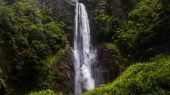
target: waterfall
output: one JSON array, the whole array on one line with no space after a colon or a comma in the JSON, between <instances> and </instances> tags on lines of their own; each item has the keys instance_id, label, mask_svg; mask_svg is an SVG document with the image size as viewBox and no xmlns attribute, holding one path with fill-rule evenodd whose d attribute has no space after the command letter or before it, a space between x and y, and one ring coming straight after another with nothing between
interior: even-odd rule
<instances>
[{"instance_id":1,"label":"waterfall","mask_svg":"<svg viewBox=\"0 0 170 95\"><path fill-rule=\"evenodd\" d=\"M90 31L89 21L87 12L84 4L80 3L76 3L75 16L75 26L74 43L73 53L74 57L74 61L75 79L75 95L81 95L82 91L85 90L93 90L95 86L95 80L94 80L92 72L93 72L92 67L95 61L96 55L96 50L94 49L93 48L91 44Z\"/></svg>"}]
</instances>

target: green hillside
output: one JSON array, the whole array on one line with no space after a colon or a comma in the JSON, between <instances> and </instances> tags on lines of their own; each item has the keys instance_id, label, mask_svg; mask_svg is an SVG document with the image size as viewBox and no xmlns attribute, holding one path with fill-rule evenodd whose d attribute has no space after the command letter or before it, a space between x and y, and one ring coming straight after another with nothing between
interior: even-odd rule
<instances>
[{"instance_id":1,"label":"green hillside","mask_svg":"<svg viewBox=\"0 0 170 95\"><path fill-rule=\"evenodd\" d=\"M86 93L83 95L169 95L170 93L170 57L162 57L154 59L153 60L149 62L137 63L127 68L127 70L120 75L113 83L100 87L91 92Z\"/></svg>"}]
</instances>

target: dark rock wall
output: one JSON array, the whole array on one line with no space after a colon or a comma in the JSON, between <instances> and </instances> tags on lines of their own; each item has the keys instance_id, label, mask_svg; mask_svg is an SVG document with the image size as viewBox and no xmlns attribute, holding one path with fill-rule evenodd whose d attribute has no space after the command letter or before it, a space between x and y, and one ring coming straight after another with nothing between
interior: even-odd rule
<instances>
[{"instance_id":1,"label":"dark rock wall","mask_svg":"<svg viewBox=\"0 0 170 95\"><path fill-rule=\"evenodd\" d=\"M119 63L115 62L115 56L117 55L107 49L105 45L106 44L101 44L97 46L98 48L98 57L99 65L103 66L102 67L102 70L101 68L100 72L103 76L103 83L106 84L113 81L115 79L116 79L119 74L120 74L121 70Z\"/></svg>"}]
</instances>

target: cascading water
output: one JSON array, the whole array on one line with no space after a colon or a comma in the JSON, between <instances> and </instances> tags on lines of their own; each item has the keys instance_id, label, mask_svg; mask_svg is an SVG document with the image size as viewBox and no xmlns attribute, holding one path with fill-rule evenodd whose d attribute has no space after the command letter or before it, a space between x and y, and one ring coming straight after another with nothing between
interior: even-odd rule
<instances>
[{"instance_id":1,"label":"cascading water","mask_svg":"<svg viewBox=\"0 0 170 95\"><path fill-rule=\"evenodd\" d=\"M85 7L84 4L76 2L75 25L74 43L73 56L74 54L74 60L75 78L75 95L81 95L82 91L85 90L93 90L95 86L95 81L92 74L92 67L94 62L95 62L96 55L95 51L96 52L93 48L91 44L90 35L90 31L88 15Z\"/></svg>"}]
</instances>

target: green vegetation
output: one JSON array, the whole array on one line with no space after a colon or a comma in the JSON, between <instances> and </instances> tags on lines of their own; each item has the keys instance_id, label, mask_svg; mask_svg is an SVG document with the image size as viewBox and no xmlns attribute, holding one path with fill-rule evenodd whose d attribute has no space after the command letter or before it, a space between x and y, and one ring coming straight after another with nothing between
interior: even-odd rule
<instances>
[{"instance_id":1,"label":"green vegetation","mask_svg":"<svg viewBox=\"0 0 170 95\"><path fill-rule=\"evenodd\" d=\"M2 78L3 77L3 73L0 67L0 94L4 94L7 93L7 88L5 82Z\"/></svg>"},{"instance_id":2,"label":"green vegetation","mask_svg":"<svg viewBox=\"0 0 170 95\"><path fill-rule=\"evenodd\" d=\"M131 66L119 77L112 83L98 88L96 89L92 92L85 93L84 95L169 95L170 93L170 81L169 83L170 77L170 57L161 57L155 59L150 62L138 63Z\"/></svg>"},{"instance_id":3,"label":"green vegetation","mask_svg":"<svg viewBox=\"0 0 170 95\"><path fill-rule=\"evenodd\" d=\"M36 92L32 92L29 94L27 95L64 95L60 93L56 93L48 89L48 90Z\"/></svg>"},{"instance_id":4,"label":"green vegetation","mask_svg":"<svg viewBox=\"0 0 170 95\"><path fill-rule=\"evenodd\" d=\"M119 26L119 23L117 19L112 16L102 14L102 15L97 16L95 19L95 25L98 27L97 30L94 31L97 31L95 35L97 34L96 40L98 41L96 42L107 42L111 41L112 37L115 33L115 29Z\"/></svg>"},{"instance_id":5,"label":"green vegetation","mask_svg":"<svg viewBox=\"0 0 170 95\"><path fill-rule=\"evenodd\" d=\"M21 92L26 90L27 91L35 89L41 89L48 88L49 84L49 81L53 80L52 79L54 74L52 70L51 71L53 64L49 61L52 56L56 56L52 58L59 58L57 57L62 55L58 52L60 52L65 49L68 43L64 32L61 28L61 27L60 23L54 20L51 16L47 15L49 13L44 13L44 10L39 10L41 9L37 6L39 5L33 4L36 2L30 2L26 0L17 0L13 2L5 2L1 4L0 5L0 37L1 61L0 65L2 69L3 73L3 77L5 78L7 84L7 88L9 88L9 94L12 93L14 95L13 90L17 95ZM63 74L60 72L56 72L58 73ZM0 81L1 84L3 82L1 81ZM54 61L57 62L57 60Z\"/></svg>"},{"instance_id":6,"label":"green vegetation","mask_svg":"<svg viewBox=\"0 0 170 95\"><path fill-rule=\"evenodd\" d=\"M85 3L88 10L93 39L94 44L101 52L99 50L99 60L104 61L100 63L104 68L102 72L108 77L107 82L113 81L113 82L98 88L91 92L84 93L87 95L166 95L170 94L170 56L169 58L170 50L170 7L170 1L166 0L80 0L79 1ZM69 51L69 44L72 44L74 21L73 6L67 6L65 0L59 0L55 1L51 0L40 0L36 1L32 0L1 0L0 3L0 95L61 95L64 93L70 94L72 87L72 83L69 83L71 79L72 75L68 74L68 69L73 69L72 65L65 64L64 62L70 62L71 58L66 58ZM167 55L156 58L154 58L159 55ZM69 84L71 87L67 88ZM54 93L56 92L63 92L61 93ZM54 5L51 3L55 2ZM62 10L67 9L69 10Z\"/></svg>"},{"instance_id":7,"label":"green vegetation","mask_svg":"<svg viewBox=\"0 0 170 95\"><path fill-rule=\"evenodd\" d=\"M167 17L164 18L160 17L162 12L164 11L163 7L162 6L162 2L158 0L152 0L148 1L146 0L142 0L141 2L137 4L136 8L129 13L128 16L129 20L128 18L127 24L119 28L117 32L117 35L114 36L116 44L117 44L120 49L121 49L125 56L134 60L143 60L148 59L151 57L152 57L158 53L162 52L166 52L167 49L165 47L169 48L167 41L168 43L169 33L166 31L169 31L168 25L166 30L164 29L163 28L161 24L164 24L161 22L165 19L167 19L167 21L170 21ZM159 30L156 28L160 28ZM163 50L165 51L160 51ZM161 35L161 39L160 37ZM165 43L166 41L166 45Z\"/></svg>"},{"instance_id":8,"label":"green vegetation","mask_svg":"<svg viewBox=\"0 0 170 95\"><path fill-rule=\"evenodd\" d=\"M124 73L120 74L118 78L113 82L98 88L91 92L84 93L86 95L170 95L170 83L169 85L170 79L170 57L163 56L155 59L156 56L161 54L169 56L170 40L170 2L166 0L131 0L129 1L121 0L122 4L126 5L123 10L127 15L127 19L123 21L118 17L123 13L117 14L110 14L106 11L110 10L112 12L117 13L110 7L114 5L114 3L119 3L116 1L111 2L111 0L105 0L110 1L109 6L106 4L107 6L105 10L102 15L98 15L96 21L95 25L97 26L95 30L98 30L99 34L99 38L103 38L101 42L104 42L106 47L105 48L110 52L108 53L113 53L113 65L106 66L110 72L114 72L114 69L120 69L122 73L122 71L126 70ZM116 64L118 64L118 68L113 67ZM115 75L117 73L111 73ZM148 61L152 59L155 60ZM113 19L110 18L115 18Z\"/></svg>"},{"instance_id":9,"label":"green vegetation","mask_svg":"<svg viewBox=\"0 0 170 95\"><path fill-rule=\"evenodd\" d=\"M107 12L101 15L96 16L95 22L93 26L97 26L95 28L95 36L97 33L97 38L96 36L97 41L106 43L107 42L115 44L118 49L119 50L121 55L124 59L122 60L127 60L129 61L124 64L129 65L134 62L140 61L144 61L154 57L159 54L169 52L170 44L170 38L169 40L170 32L169 34L170 28L169 26L170 22L170 16L169 2L165 0L166 1L154 0L142 0L134 1L132 0L128 2L133 4L126 5L129 6L133 6L133 9L128 9L130 10L126 11L128 16L126 21L122 21L122 19L118 17L120 15L124 13L117 14L113 14L109 15ZM110 10L106 8L112 8L110 7L106 7L105 11ZM112 6L116 1L111 4L109 5ZM125 1L121 1L124 2L125 4ZM132 5L135 4L137 5Z\"/></svg>"}]
</instances>

